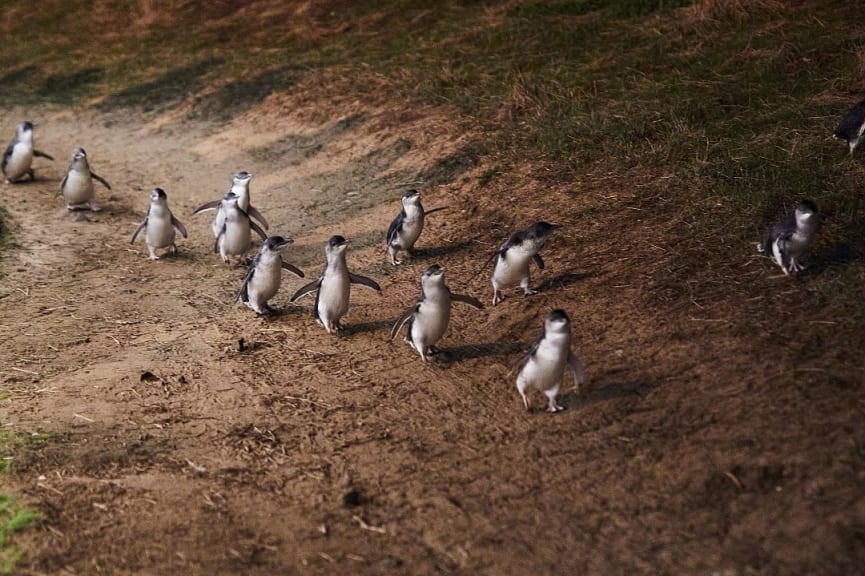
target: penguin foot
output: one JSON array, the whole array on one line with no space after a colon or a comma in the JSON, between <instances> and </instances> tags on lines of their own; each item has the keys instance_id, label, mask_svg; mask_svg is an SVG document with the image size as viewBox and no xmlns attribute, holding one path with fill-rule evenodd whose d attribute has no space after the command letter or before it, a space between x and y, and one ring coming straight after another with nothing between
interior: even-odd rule
<instances>
[{"instance_id":1,"label":"penguin foot","mask_svg":"<svg viewBox=\"0 0 865 576\"><path fill-rule=\"evenodd\" d=\"M522 392L520 392L525 409L528 411L530 410L529 402L527 396Z\"/></svg>"},{"instance_id":2,"label":"penguin foot","mask_svg":"<svg viewBox=\"0 0 865 576\"><path fill-rule=\"evenodd\" d=\"M495 306L503 301L504 301L505 297L504 295L499 293L498 291L494 290L494 294L492 302L492 305Z\"/></svg>"},{"instance_id":3,"label":"penguin foot","mask_svg":"<svg viewBox=\"0 0 865 576\"><path fill-rule=\"evenodd\" d=\"M560 411L564 410L564 408L556 403L551 403L547 409L547 412L552 413L556 413Z\"/></svg>"},{"instance_id":4,"label":"penguin foot","mask_svg":"<svg viewBox=\"0 0 865 576\"><path fill-rule=\"evenodd\" d=\"M527 288L525 289L524 290L524 297L535 295L539 292L538 291L534 289Z\"/></svg>"}]
</instances>

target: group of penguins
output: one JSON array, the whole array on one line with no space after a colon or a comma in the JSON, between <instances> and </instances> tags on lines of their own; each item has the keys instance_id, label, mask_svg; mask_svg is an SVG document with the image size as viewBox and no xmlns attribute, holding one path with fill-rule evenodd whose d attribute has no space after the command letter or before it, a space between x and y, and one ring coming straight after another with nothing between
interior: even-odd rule
<instances>
[{"instance_id":1,"label":"group of penguins","mask_svg":"<svg viewBox=\"0 0 865 576\"><path fill-rule=\"evenodd\" d=\"M250 203L249 185L253 175L242 170L233 177L231 188L221 199L202 204L192 214L213 210L217 211L211 227L215 238L214 251L219 253L224 263L243 259L252 246L252 231L261 237L261 247L249 265L237 298L260 315L272 315L275 311L268 303L280 289L283 268L303 278L303 271L283 260L282 251L294 241L290 238L267 235L268 222ZM586 381L585 368L571 349L571 321L563 309L554 309L547 315L542 331L528 351L515 383L527 411L530 407L526 391L535 387L547 396L549 413L563 410L557 399L566 366L572 370L576 390ZM405 327L405 341L425 360L438 352L436 346L447 330L454 300L481 310L483 304L472 296L453 293L446 284L444 268L434 263L421 274L421 292L416 303L405 311L391 328L391 340ZM326 264L320 277L297 290L290 299L291 303L314 292L313 318L331 334L342 330L341 318L348 312L351 284L360 284L380 292L380 286L372 279L349 271L346 260L347 239L335 234L324 243ZM493 307L504 300L504 289L519 285L526 297L537 292L530 287L530 264L545 268L539 253L558 226L541 221L511 235L486 262L494 261L492 277ZM804 269L799 260L816 235L821 222L815 203L806 199L768 232L758 247L789 275ZM176 232L187 238L187 229L170 211L165 191L158 187L151 191L148 212L129 241L133 244L142 233L152 261L160 259L159 251L176 253ZM424 210L417 190L408 190L401 195L402 209L387 229L386 244L391 263L396 267L404 262L396 257L402 252L410 255L423 229L426 216L443 208ZM84 148L74 149L71 161L59 188L69 210L100 210L94 202L94 179L110 190L109 182L91 171ZM34 147L34 124L26 120L17 126L16 134L3 155L2 168L7 184L34 180L33 157L54 158ZM847 142L851 155L865 134L865 100L847 112L833 135Z\"/></svg>"}]
</instances>

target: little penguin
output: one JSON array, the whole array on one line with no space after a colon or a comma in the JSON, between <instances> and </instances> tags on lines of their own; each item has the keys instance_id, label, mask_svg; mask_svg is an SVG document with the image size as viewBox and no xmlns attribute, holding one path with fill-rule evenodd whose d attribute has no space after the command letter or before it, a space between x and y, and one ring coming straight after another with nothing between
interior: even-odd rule
<instances>
[{"instance_id":1,"label":"little penguin","mask_svg":"<svg viewBox=\"0 0 865 576\"><path fill-rule=\"evenodd\" d=\"M2 160L2 170L7 183L20 182L26 174L30 180L35 180L35 175L32 166L33 157L42 157L54 161L53 157L46 153L34 148L34 131L35 125L29 121L23 121L17 125L16 133L4 153Z\"/></svg>"},{"instance_id":2,"label":"little penguin","mask_svg":"<svg viewBox=\"0 0 865 576\"><path fill-rule=\"evenodd\" d=\"M420 201L419 191L411 189L402 194L402 208L399 214L391 223L387 231L386 242L391 261L394 266L402 264L404 262L395 258L400 249L410 255L415 244L423 229L426 215L448 208L440 207L425 211Z\"/></svg>"},{"instance_id":3,"label":"little penguin","mask_svg":"<svg viewBox=\"0 0 865 576\"><path fill-rule=\"evenodd\" d=\"M235 194L238 198L238 206L251 217L258 221L263 229L266 230L270 227L267 220L261 215L259 211L252 206L250 200L249 183L253 176L250 172L242 171L236 174L233 178L231 187L229 191ZM217 237L222 229L225 218L225 213L221 208L222 203L226 196L222 199L208 202L198 207L192 214L197 214L204 211L216 209L217 213L212 224L213 235Z\"/></svg>"},{"instance_id":4,"label":"little penguin","mask_svg":"<svg viewBox=\"0 0 865 576\"><path fill-rule=\"evenodd\" d=\"M563 409L556 401L566 364L570 367L573 373L576 390L586 379L584 367L571 350L571 331L570 320L566 312L560 308L550 311L546 319L543 330L527 354L516 381L517 388L522 398L525 408L530 409L526 391L529 387L534 387L543 392L548 398L548 412L557 412Z\"/></svg>"},{"instance_id":5,"label":"little penguin","mask_svg":"<svg viewBox=\"0 0 865 576\"><path fill-rule=\"evenodd\" d=\"M453 301L462 302L479 309L483 309L483 305L476 298L467 295L452 293L445 282L445 269L436 263L426 269L421 276L421 293L416 304L407 310L396 322L391 331L391 341L405 324L407 326L405 341L420 354L422 360L426 361L430 355L439 353L435 346L447 330Z\"/></svg>"},{"instance_id":6,"label":"little penguin","mask_svg":"<svg viewBox=\"0 0 865 576\"><path fill-rule=\"evenodd\" d=\"M799 258L813 241L820 227L820 219L815 202L808 200L804 200L797 207L793 214L789 214L774 226L758 246L758 251L765 254L781 267L785 275L803 270L804 266L799 262Z\"/></svg>"},{"instance_id":7,"label":"little penguin","mask_svg":"<svg viewBox=\"0 0 865 576\"><path fill-rule=\"evenodd\" d=\"M863 100L848 111L841 120L833 135L837 139L843 140L847 143L851 156L854 150L860 142L865 132L865 100Z\"/></svg>"},{"instance_id":8,"label":"little penguin","mask_svg":"<svg viewBox=\"0 0 865 576\"><path fill-rule=\"evenodd\" d=\"M157 187L152 190L150 197L150 204L144 220L135 231L129 243L134 243L139 234L144 230L144 236L151 261L160 259L155 250L169 248L173 255L177 251L175 240L176 236L175 229L180 232L183 238L188 238L187 231L183 224L175 218L168 206L167 195L163 189Z\"/></svg>"},{"instance_id":9,"label":"little penguin","mask_svg":"<svg viewBox=\"0 0 865 576\"><path fill-rule=\"evenodd\" d=\"M61 183L60 192L65 198L68 211L84 209L86 204L93 211L100 210L94 203L94 192L93 179L98 181L110 191L111 185L104 179L91 171L87 158L86 152L83 148L79 147L74 150L71 162Z\"/></svg>"},{"instance_id":10,"label":"little penguin","mask_svg":"<svg viewBox=\"0 0 865 576\"><path fill-rule=\"evenodd\" d=\"M281 251L293 243L293 239L280 236L270 236L263 243L259 251L251 262L237 299L247 304L247 306L259 314L266 315L272 314L275 310L267 303L279 290L281 283L281 271L285 268L301 278L305 276L301 270L289 263L283 261Z\"/></svg>"},{"instance_id":11,"label":"little penguin","mask_svg":"<svg viewBox=\"0 0 865 576\"><path fill-rule=\"evenodd\" d=\"M238 197L232 192L228 192L221 203L220 210L225 212L223 224L214 244L214 252L219 252L224 263L229 264L232 256L242 257L251 248L251 231L255 231L263 240L267 240L267 235L255 222L250 219L249 215L238 206Z\"/></svg>"},{"instance_id":12,"label":"little penguin","mask_svg":"<svg viewBox=\"0 0 865 576\"><path fill-rule=\"evenodd\" d=\"M316 280L300 288L289 300L293 302L306 295L316 291L316 297L313 309L314 317L319 324L323 325L328 333L333 333L344 329L339 320L348 312L351 284L362 284L380 292L381 288L375 281L369 278L349 272L346 262L346 249L348 242L344 237L335 234L325 243L326 263L321 276Z\"/></svg>"},{"instance_id":13,"label":"little penguin","mask_svg":"<svg viewBox=\"0 0 865 576\"><path fill-rule=\"evenodd\" d=\"M494 268L491 281L494 289L493 306L504 300L504 295L500 293L505 287L512 286L518 283L523 290L525 296L536 294L536 290L530 289L530 262L534 261L540 269L544 270L544 262L538 253L542 248L553 232L562 226L541 221L533 224L527 228L512 235L490 259L495 259Z\"/></svg>"}]
</instances>

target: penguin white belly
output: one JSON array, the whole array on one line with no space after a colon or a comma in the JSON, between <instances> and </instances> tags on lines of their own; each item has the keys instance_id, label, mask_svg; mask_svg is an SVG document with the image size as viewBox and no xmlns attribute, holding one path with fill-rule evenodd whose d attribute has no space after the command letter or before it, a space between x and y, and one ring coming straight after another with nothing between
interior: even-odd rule
<instances>
[{"instance_id":1,"label":"penguin white belly","mask_svg":"<svg viewBox=\"0 0 865 576\"><path fill-rule=\"evenodd\" d=\"M499 287L515 285L521 282L529 273L528 267L531 256L530 254L521 253L512 247L504 257L498 257L493 275L493 283Z\"/></svg>"},{"instance_id":2,"label":"penguin white belly","mask_svg":"<svg viewBox=\"0 0 865 576\"><path fill-rule=\"evenodd\" d=\"M335 274L328 270L325 273L319 290L318 301L318 314L320 319L327 325L333 324L337 322L347 313L350 294L350 283L347 272L344 274Z\"/></svg>"},{"instance_id":3,"label":"penguin white belly","mask_svg":"<svg viewBox=\"0 0 865 576\"><path fill-rule=\"evenodd\" d=\"M250 226L248 221L239 221L230 219L226 221L225 230L220 239L220 251L225 256L242 256L248 251L251 245L251 235Z\"/></svg>"},{"instance_id":4,"label":"penguin white belly","mask_svg":"<svg viewBox=\"0 0 865 576\"><path fill-rule=\"evenodd\" d=\"M148 246L155 248L165 248L174 244L176 236L175 230L172 224L170 213L159 207L152 207L148 219L145 234L145 241Z\"/></svg>"},{"instance_id":5,"label":"penguin white belly","mask_svg":"<svg viewBox=\"0 0 865 576\"><path fill-rule=\"evenodd\" d=\"M803 253L808 244L808 238L796 231L790 238L787 244L788 251L791 256L795 258Z\"/></svg>"},{"instance_id":6,"label":"penguin white belly","mask_svg":"<svg viewBox=\"0 0 865 576\"><path fill-rule=\"evenodd\" d=\"M451 309L450 304L439 301L426 301L421 303L418 311L412 323L411 332L411 340L417 346L424 348L435 345L444 335L448 327Z\"/></svg>"},{"instance_id":7,"label":"penguin white belly","mask_svg":"<svg viewBox=\"0 0 865 576\"><path fill-rule=\"evenodd\" d=\"M423 218L415 218L411 220L405 220L400 235L400 244L403 250L409 250L413 248L423 229Z\"/></svg>"},{"instance_id":8,"label":"penguin white belly","mask_svg":"<svg viewBox=\"0 0 865 576\"><path fill-rule=\"evenodd\" d=\"M33 151L32 146L19 142L14 145L12 152L7 162L6 169L6 177L10 180L17 180L27 173L32 164L33 156Z\"/></svg>"},{"instance_id":9,"label":"penguin white belly","mask_svg":"<svg viewBox=\"0 0 865 576\"><path fill-rule=\"evenodd\" d=\"M248 287L248 291L250 299L258 304L262 304L275 296L279 289L281 282L281 258L277 259L274 255L269 255L258 264Z\"/></svg>"},{"instance_id":10,"label":"penguin white belly","mask_svg":"<svg viewBox=\"0 0 865 576\"><path fill-rule=\"evenodd\" d=\"M67 203L71 205L83 204L92 201L94 194L94 189L92 179L89 172L85 173L77 170L70 170L67 175L65 186L63 188L63 194Z\"/></svg>"},{"instance_id":11,"label":"penguin white belly","mask_svg":"<svg viewBox=\"0 0 865 576\"><path fill-rule=\"evenodd\" d=\"M545 337L540 344L534 355L526 364L521 375L528 384L542 390L549 390L560 385L564 372L565 365L569 354L569 339L558 336Z\"/></svg>"},{"instance_id":12,"label":"penguin white belly","mask_svg":"<svg viewBox=\"0 0 865 576\"><path fill-rule=\"evenodd\" d=\"M237 194L238 198L237 204L240 209L248 213L250 204L250 198L248 188L244 187L239 191L234 188L231 189Z\"/></svg>"}]
</instances>

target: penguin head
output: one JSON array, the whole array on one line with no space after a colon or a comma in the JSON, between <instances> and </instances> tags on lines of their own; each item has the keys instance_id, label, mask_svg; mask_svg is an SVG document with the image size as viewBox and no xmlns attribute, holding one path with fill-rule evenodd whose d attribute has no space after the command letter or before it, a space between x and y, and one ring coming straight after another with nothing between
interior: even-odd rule
<instances>
[{"instance_id":1,"label":"penguin head","mask_svg":"<svg viewBox=\"0 0 865 576\"><path fill-rule=\"evenodd\" d=\"M84 148L78 147L74 149L72 159L75 160L80 160L85 159L87 158L87 154Z\"/></svg>"},{"instance_id":2,"label":"penguin head","mask_svg":"<svg viewBox=\"0 0 865 576\"><path fill-rule=\"evenodd\" d=\"M19 139L25 138L28 136L32 136L32 132L34 128L34 124L30 121L24 121L19 123L17 127L17 135Z\"/></svg>"},{"instance_id":3,"label":"penguin head","mask_svg":"<svg viewBox=\"0 0 865 576\"><path fill-rule=\"evenodd\" d=\"M548 315L545 322L545 330L552 332L566 332L570 330L570 321L569 317L565 311L561 309L553 309Z\"/></svg>"},{"instance_id":4,"label":"penguin head","mask_svg":"<svg viewBox=\"0 0 865 576\"><path fill-rule=\"evenodd\" d=\"M291 237L287 238L280 236L271 236L263 243L262 248L268 250L272 252L276 252L281 250L295 241Z\"/></svg>"},{"instance_id":5,"label":"penguin head","mask_svg":"<svg viewBox=\"0 0 865 576\"><path fill-rule=\"evenodd\" d=\"M411 189L404 192L402 196L402 202L404 206L413 205L417 205L420 201L420 195L418 191L413 189Z\"/></svg>"},{"instance_id":6,"label":"penguin head","mask_svg":"<svg viewBox=\"0 0 865 576\"><path fill-rule=\"evenodd\" d=\"M334 235L329 238L325 245L326 254L340 254L344 252L347 246L348 242L344 237L338 235Z\"/></svg>"},{"instance_id":7,"label":"penguin head","mask_svg":"<svg viewBox=\"0 0 865 576\"><path fill-rule=\"evenodd\" d=\"M444 282L444 277L445 269L441 266L437 264L433 264L426 269L422 274L421 279L422 286L426 286L434 284L440 284Z\"/></svg>"},{"instance_id":8,"label":"penguin head","mask_svg":"<svg viewBox=\"0 0 865 576\"><path fill-rule=\"evenodd\" d=\"M810 200L803 200L796 208L795 214L797 225L801 226L810 224L816 221L817 217L817 208L815 203Z\"/></svg>"},{"instance_id":9,"label":"penguin head","mask_svg":"<svg viewBox=\"0 0 865 576\"><path fill-rule=\"evenodd\" d=\"M561 227L561 225L551 224L544 221L541 221L534 224L527 229L527 237L531 239L536 239L544 241L557 229Z\"/></svg>"},{"instance_id":10,"label":"penguin head","mask_svg":"<svg viewBox=\"0 0 865 576\"><path fill-rule=\"evenodd\" d=\"M248 183L254 175L246 171L242 171L235 174L233 178L233 184L239 184Z\"/></svg>"},{"instance_id":11,"label":"penguin head","mask_svg":"<svg viewBox=\"0 0 865 576\"><path fill-rule=\"evenodd\" d=\"M238 195L231 191L228 191L223 197L223 204L228 205L232 205L236 206L239 198Z\"/></svg>"},{"instance_id":12,"label":"penguin head","mask_svg":"<svg viewBox=\"0 0 865 576\"><path fill-rule=\"evenodd\" d=\"M158 203L167 201L167 196L164 190L158 187L152 190L151 195L151 202Z\"/></svg>"}]
</instances>

